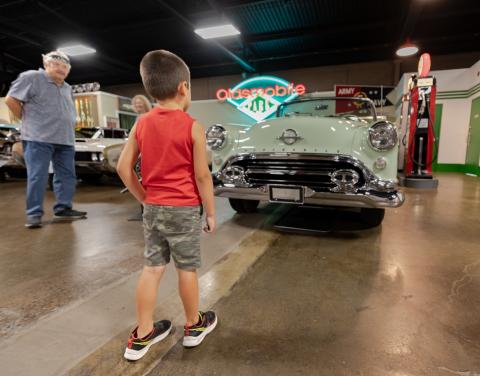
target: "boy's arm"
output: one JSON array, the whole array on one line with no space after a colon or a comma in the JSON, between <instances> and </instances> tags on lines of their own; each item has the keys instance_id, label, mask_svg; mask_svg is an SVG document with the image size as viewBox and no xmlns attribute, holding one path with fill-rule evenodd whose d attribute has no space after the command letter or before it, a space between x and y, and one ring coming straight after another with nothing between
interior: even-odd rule
<instances>
[{"instance_id":1,"label":"boy's arm","mask_svg":"<svg viewBox=\"0 0 480 376\"><path fill-rule=\"evenodd\" d=\"M213 190L213 184L211 174L208 165L206 147L206 139L204 127L196 121L192 128L194 163L195 176L197 185L207 217L207 226L208 224L207 232L213 232L215 225L215 206Z\"/></svg>"},{"instance_id":2,"label":"boy's arm","mask_svg":"<svg viewBox=\"0 0 480 376\"><path fill-rule=\"evenodd\" d=\"M122 151L117 164L117 172L123 182L130 192L139 202L143 204L146 194L144 189L137 177L135 173L134 168L138 158L139 152L138 145L136 139L136 124L132 129L126 144Z\"/></svg>"}]
</instances>

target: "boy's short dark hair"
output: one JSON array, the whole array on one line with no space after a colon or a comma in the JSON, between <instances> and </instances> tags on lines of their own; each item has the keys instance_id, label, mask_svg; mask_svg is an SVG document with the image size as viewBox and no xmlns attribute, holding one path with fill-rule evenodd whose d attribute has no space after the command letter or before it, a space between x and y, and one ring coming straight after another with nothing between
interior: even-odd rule
<instances>
[{"instance_id":1,"label":"boy's short dark hair","mask_svg":"<svg viewBox=\"0 0 480 376\"><path fill-rule=\"evenodd\" d=\"M178 86L183 80L190 84L190 72L188 67L182 59L173 53L165 50L155 50L147 53L142 59L140 65L140 72L145 89L150 96L157 100L162 100L174 97L177 94Z\"/></svg>"}]
</instances>

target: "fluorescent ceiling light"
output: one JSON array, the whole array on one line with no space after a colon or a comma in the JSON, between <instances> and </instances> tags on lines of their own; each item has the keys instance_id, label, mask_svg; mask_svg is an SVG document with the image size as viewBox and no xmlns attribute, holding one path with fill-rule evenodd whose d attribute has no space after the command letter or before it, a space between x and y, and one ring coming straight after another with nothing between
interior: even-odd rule
<instances>
[{"instance_id":1,"label":"fluorescent ceiling light","mask_svg":"<svg viewBox=\"0 0 480 376\"><path fill-rule=\"evenodd\" d=\"M202 38L207 39L224 37L229 36L239 35L240 31L230 24L225 25L203 28L199 28L194 30L196 34L200 35Z\"/></svg>"},{"instance_id":2,"label":"fluorescent ceiling light","mask_svg":"<svg viewBox=\"0 0 480 376\"><path fill-rule=\"evenodd\" d=\"M56 50L58 50L70 56L76 56L94 53L96 52L96 50L90 47L80 44L76 44L78 45L75 45L60 47Z\"/></svg>"},{"instance_id":3,"label":"fluorescent ceiling light","mask_svg":"<svg viewBox=\"0 0 480 376\"><path fill-rule=\"evenodd\" d=\"M412 44L405 44L401 46L400 47L396 52L397 56L403 57L415 55L419 50L419 49L416 45Z\"/></svg>"}]
</instances>

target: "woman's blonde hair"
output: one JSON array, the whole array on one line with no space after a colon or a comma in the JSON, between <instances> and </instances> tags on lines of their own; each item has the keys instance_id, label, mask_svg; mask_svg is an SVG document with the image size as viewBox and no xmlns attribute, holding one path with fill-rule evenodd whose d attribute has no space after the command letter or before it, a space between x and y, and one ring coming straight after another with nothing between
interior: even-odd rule
<instances>
[{"instance_id":1,"label":"woman's blonde hair","mask_svg":"<svg viewBox=\"0 0 480 376\"><path fill-rule=\"evenodd\" d=\"M150 111L152 109L152 105L151 103L146 96L142 95L135 95L132 99L131 103L133 108L134 108L134 103L136 99L137 99L141 100L144 104L146 109L146 112Z\"/></svg>"}]
</instances>

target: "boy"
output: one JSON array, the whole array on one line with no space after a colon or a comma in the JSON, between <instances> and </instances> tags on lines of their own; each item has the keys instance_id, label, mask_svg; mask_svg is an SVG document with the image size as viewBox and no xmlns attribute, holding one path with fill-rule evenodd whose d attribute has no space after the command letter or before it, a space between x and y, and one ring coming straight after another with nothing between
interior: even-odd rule
<instances>
[{"instance_id":1,"label":"boy","mask_svg":"<svg viewBox=\"0 0 480 376\"><path fill-rule=\"evenodd\" d=\"M196 269L200 268L200 246L202 203L206 213L206 232L212 233L215 228L215 211L212 181L207 161L205 132L203 127L186 113L191 101L190 72L184 61L174 54L164 50L156 50L145 54L140 65L140 72L145 89L157 102L157 106L139 118L120 157L117 168L118 173L125 185L138 201L144 205L143 219L145 242L145 265L138 282L136 293L136 301L138 326L131 333L124 356L128 360L137 360L144 356L150 347L168 336L173 325L167 320L153 322L158 287L166 266L173 256L179 279L179 293L183 303L186 318L183 343L185 347L196 347L216 326L217 318L214 312L198 312L199 293ZM142 184L138 181L134 168L139 153L141 157Z\"/></svg>"}]
</instances>

